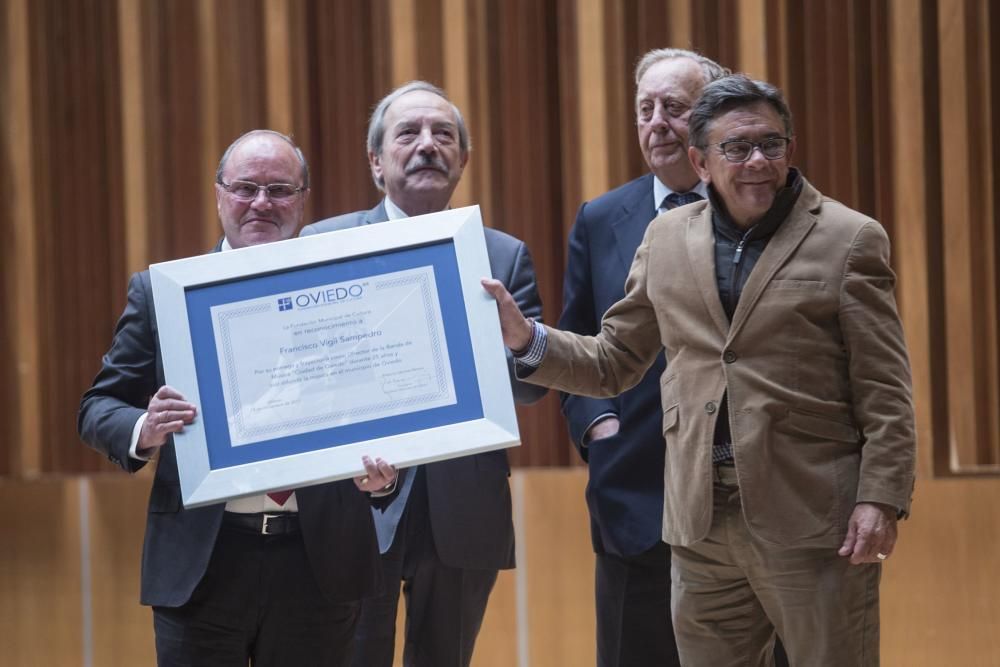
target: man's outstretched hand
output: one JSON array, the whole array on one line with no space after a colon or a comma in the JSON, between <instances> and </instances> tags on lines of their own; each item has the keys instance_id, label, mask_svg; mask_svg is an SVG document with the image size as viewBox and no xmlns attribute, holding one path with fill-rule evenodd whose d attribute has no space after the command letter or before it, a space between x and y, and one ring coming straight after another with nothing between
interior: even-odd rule
<instances>
[{"instance_id":1,"label":"man's outstretched hand","mask_svg":"<svg viewBox=\"0 0 1000 667\"><path fill-rule=\"evenodd\" d=\"M533 330L533 323L524 317L514 299L501 282L495 279L483 278L480 283L488 293L493 296L497 303L504 344L513 351L521 351L527 348L531 341Z\"/></svg>"}]
</instances>

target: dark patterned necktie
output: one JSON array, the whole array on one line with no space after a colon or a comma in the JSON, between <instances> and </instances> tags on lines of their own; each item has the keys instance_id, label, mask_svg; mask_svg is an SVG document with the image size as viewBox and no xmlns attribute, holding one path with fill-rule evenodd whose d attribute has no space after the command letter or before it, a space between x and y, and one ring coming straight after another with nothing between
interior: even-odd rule
<instances>
[{"instance_id":1,"label":"dark patterned necktie","mask_svg":"<svg viewBox=\"0 0 1000 667\"><path fill-rule=\"evenodd\" d=\"M702 196L695 192L682 193L684 194L672 193L666 196L661 203L660 210L663 211L670 210L678 207L697 202L703 200Z\"/></svg>"}]
</instances>

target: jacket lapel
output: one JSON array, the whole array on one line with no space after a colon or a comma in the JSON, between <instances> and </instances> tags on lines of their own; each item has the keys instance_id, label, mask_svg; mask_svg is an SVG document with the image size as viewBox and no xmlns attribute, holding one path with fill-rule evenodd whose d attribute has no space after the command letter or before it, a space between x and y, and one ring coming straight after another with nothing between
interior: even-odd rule
<instances>
[{"instance_id":1,"label":"jacket lapel","mask_svg":"<svg viewBox=\"0 0 1000 667\"><path fill-rule=\"evenodd\" d=\"M734 314L729 334L730 340L736 336L769 282L814 226L816 222L814 211L818 211L822 200L820 193L805 181L799 198L788 217L778 228L754 267L744 287Z\"/></svg>"},{"instance_id":2,"label":"jacket lapel","mask_svg":"<svg viewBox=\"0 0 1000 667\"><path fill-rule=\"evenodd\" d=\"M388 221L388 217L385 205L385 198L379 202L379 204L365 214L363 224L371 224L384 222Z\"/></svg>"},{"instance_id":3,"label":"jacket lapel","mask_svg":"<svg viewBox=\"0 0 1000 667\"><path fill-rule=\"evenodd\" d=\"M647 174L637 185L633 192L622 202L621 215L611 225L617 248L617 252L622 264L623 271L627 274L632 264L636 249L641 243L648 225L655 216L656 212L652 204L653 194L653 178L651 174Z\"/></svg>"},{"instance_id":4,"label":"jacket lapel","mask_svg":"<svg viewBox=\"0 0 1000 667\"><path fill-rule=\"evenodd\" d=\"M729 328L728 322L720 300L715 268L715 242L711 214L711 206L706 206L700 215L692 216L687 219L686 242L691 273L712 320L720 331L721 335L725 337Z\"/></svg>"}]
</instances>

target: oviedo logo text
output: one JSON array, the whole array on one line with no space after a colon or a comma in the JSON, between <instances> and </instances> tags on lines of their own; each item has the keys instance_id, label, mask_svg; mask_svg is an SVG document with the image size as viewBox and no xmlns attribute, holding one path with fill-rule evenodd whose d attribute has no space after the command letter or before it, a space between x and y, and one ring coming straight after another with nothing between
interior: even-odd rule
<instances>
[{"instance_id":1,"label":"oviedo logo text","mask_svg":"<svg viewBox=\"0 0 1000 667\"><path fill-rule=\"evenodd\" d=\"M291 296L279 297L277 301L279 311L286 311L294 309L307 309L337 304L346 301L356 300L362 297L364 293L364 284L356 283L348 286L331 287L308 291L304 291Z\"/></svg>"}]
</instances>

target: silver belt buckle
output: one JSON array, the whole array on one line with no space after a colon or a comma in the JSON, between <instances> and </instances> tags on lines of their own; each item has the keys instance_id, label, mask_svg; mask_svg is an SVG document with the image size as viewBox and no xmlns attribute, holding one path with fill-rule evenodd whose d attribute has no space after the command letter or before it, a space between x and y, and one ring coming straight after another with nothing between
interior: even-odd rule
<instances>
[{"instance_id":1,"label":"silver belt buckle","mask_svg":"<svg viewBox=\"0 0 1000 667\"><path fill-rule=\"evenodd\" d=\"M268 529L270 519L279 517L277 514L272 514L264 513L263 518L261 532L262 535L271 535Z\"/></svg>"}]
</instances>

